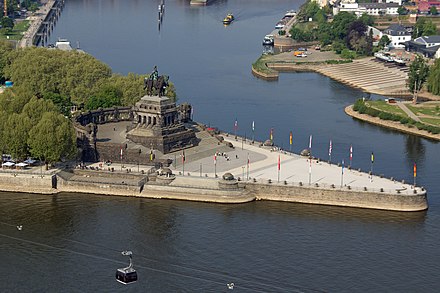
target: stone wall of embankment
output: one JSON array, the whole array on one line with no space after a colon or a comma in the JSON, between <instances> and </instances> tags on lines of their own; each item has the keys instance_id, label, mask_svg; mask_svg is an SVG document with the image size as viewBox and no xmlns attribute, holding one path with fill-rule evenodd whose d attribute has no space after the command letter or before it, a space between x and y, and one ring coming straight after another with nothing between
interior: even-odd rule
<instances>
[{"instance_id":1,"label":"stone wall of embankment","mask_svg":"<svg viewBox=\"0 0 440 293\"><path fill-rule=\"evenodd\" d=\"M352 207L388 210L401 211L419 211L428 209L426 191L415 194L407 195L397 193L393 194L382 192L376 192L335 188L336 189L327 189L311 186L298 186L275 184L247 183L246 186L247 191L256 196L257 200L265 200L282 201L312 204L328 205Z\"/></svg>"},{"instance_id":2,"label":"stone wall of embankment","mask_svg":"<svg viewBox=\"0 0 440 293\"><path fill-rule=\"evenodd\" d=\"M51 187L56 186L56 179L55 175L28 174L24 173L16 173L18 172L11 173L7 172L3 173L3 171L0 175L0 191L18 192L35 193L49 194L57 192L57 190Z\"/></svg>"}]
</instances>

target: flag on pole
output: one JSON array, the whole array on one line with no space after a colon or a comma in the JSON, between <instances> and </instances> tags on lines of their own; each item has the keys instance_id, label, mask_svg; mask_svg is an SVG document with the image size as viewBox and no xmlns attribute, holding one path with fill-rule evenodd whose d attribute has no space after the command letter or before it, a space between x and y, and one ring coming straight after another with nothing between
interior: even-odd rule
<instances>
[{"instance_id":1,"label":"flag on pole","mask_svg":"<svg viewBox=\"0 0 440 293\"><path fill-rule=\"evenodd\" d=\"M414 175L414 179L417 175L417 167L415 161L414 164L413 169Z\"/></svg>"},{"instance_id":2,"label":"flag on pole","mask_svg":"<svg viewBox=\"0 0 440 293\"><path fill-rule=\"evenodd\" d=\"M215 154L214 157L214 165L216 165L217 161L217 154Z\"/></svg>"},{"instance_id":3,"label":"flag on pole","mask_svg":"<svg viewBox=\"0 0 440 293\"><path fill-rule=\"evenodd\" d=\"M290 142L289 140L290 144L291 146L293 142L293 135L291 130L290 133Z\"/></svg>"},{"instance_id":4,"label":"flag on pole","mask_svg":"<svg viewBox=\"0 0 440 293\"><path fill-rule=\"evenodd\" d=\"M255 131L255 123L253 120L252 125L252 131Z\"/></svg>"},{"instance_id":5,"label":"flag on pole","mask_svg":"<svg viewBox=\"0 0 440 293\"><path fill-rule=\"evenodd\" d=\"M191 117L190 117L192 121L193 119L194 113L194 109L192 105L191 106L191 114L190 112Z\"/></svg>"},{"instance_id":6,"label":"flag on pole","mask_svg":"<svg viewBox=\"0 0 440 293\"><path fill-rule=\"evenodd\" d=\"M182 158L182 163L186 162L184 161L186 160L184 151L182 151L182 156L181 154Z\"/></svg>"},{"instance_id":7,"label":"flag on pole","mask_svg":"<svg viewBox=\"0 0 440 293\"><path fill-rule=\"evenodd\" d=\"M120 153L120 158L122 161L123 155L123 150L121 146Z\"/></svg>"},{"instance_id":8,"label":"flag on pole","mask_svg":"<svg viewBox=\"0 0 440 293\"><path fill-rule=\"evenodd\" d=\"M154 151L150 150L150 161L153 161L153 152Z\"/></svg>"},{"instance_id":9,"label":"flag on pole","mask_svg":"<svg viewBox=\"0 0 440 293\"><path fill-rule=\"evenodd\" d=\"M342 174L344 174L344 160L342 160Z\"/></svg>"},{"instance_id":10,"label":"flag on pole","mask_svg":"<svg viewBox=\"0 0 440 293\"><path fill-rule=\"evenodd\" d=\"M353 153L353 149L351 144L350 149L350 163L352 161Z\"/></svg>"},{"instance_id":11,"label":"flag on pole","mask_svg":"<svg viewBox=\"0 0 440 293\"><path fill-rule=\"evenodd\" d=\"M331 156L332 152L332 140L330 140L329 147L329 156Z\"/></svg>"},{"instance_id":12,"label":"flag on pole","mask_svg":"<svg viewBox=\"0 0 440 293\"><path fill-rule=\"evenodd\" d=\"M270 140L272 143L273 139L273 128L271 128L270 131Z\"/></svg>"},{"instance_id":13,"label":"flag on pole","mask_svg":"<svg viewBox=\"0 0 440 293\"><path fill-rule=\"evenodd\" d=\"M374 163L374 154L372 151L371 156L371 163Z\"/></svg>"},{"instance_id":14,"label":"flag on pole","mask_svg":"<svg viewBox=\"0 0 440 293\"><path fill-rule=\"evenodd\" d=\"M250 161L249 154L248 152L247 159L247 164L249 168L250 165Z\"/></svg>"},{"instance_id":15,"label":"flag on pole","mask_svg":"<svg viewBox=\"0 0 440 293\"><path fill-rule=\"evenodd\" d=\"M312 147L312 135L310 135L309 142L309 149L313 148Z\"/></svg>"},{"instance_id":16,"label":"flag on pole","mask_svg":"<svg viewBox=\"0 0 440 293\"><path fill-rule=\"evenodd\" d=\"M237 131L238 127L238 121L236 117L234 124L234 130Z\"/></svg>"},{"instance_id":17,"label":"flag on pole","mask_svg":"<svg viewBox=\"0 0 440 293\"><path fill-rule=\"evenodd\" d=\"M281 164L280 158L280 154L278 157L278 172L280 169L280 162Z\"/></svg>"}]
</instances>

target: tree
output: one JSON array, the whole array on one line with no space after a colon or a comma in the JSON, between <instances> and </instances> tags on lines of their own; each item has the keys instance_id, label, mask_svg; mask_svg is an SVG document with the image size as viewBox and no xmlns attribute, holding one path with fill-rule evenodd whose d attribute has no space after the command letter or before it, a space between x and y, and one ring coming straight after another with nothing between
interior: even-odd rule
<instances>
[{"instance_id":1,"label":"tree","mask_svg":"<svg viewBox=\"0 0 440 293\"><path fill-rule=\"evenodd\" d=\"M440 95L440 59L436 59L436 60L429 70L429 74L427 82L428 87L428 91L436 95Z\"/></svg>"},{"instance_id":2,"label":"tree","mask_svg":"<svg viewBox=\"0 0 440 293\"><path fill-rule=\"evenodd\" d=\"M7 65L8 61L8 54L12 51L14 50L13 44L10 42L1 40L0 43L0 83L4 83L5 79L4 74L4 67Z\"/></svg>"},{"instance_id":3,"label":"tree","mask_svg":"<svg viewBox=\"0 0 440 293\"><path fill-rule=\"evenodd\" d=\"M24 114L18 114L14 113L9 115L4 128L3 138L5 142L6 149L13 158L18 159L23 159L27 157L28 153L28 147L27 143L29 131L32 127L30 119Z\"/></svg>"},{"instance_id":4,"label":"tree","mask_svg":"<svg viewBox=\"0 0 440 293\"><path fill-rule=\"evenodd\" d=\"M413 94L413 103L416 104L417 102L417 98L418 92L422 89L423 85L426 81L429 73L429 67L424 59L421 55L417 55L415 59L411 64L409 69L408 80L407 85L409 89Z\"/></svg>"},{"instance_id":5,"label":"tree","mask_svg":"<svg viewBox=\"0 0 440 293\"><path fill-rule=\"evenodd\" d=\"M348 30L348 34L346 38L346 43L348 48L352 50L361 55L371 55L372 47L372 36L366 34L367 27L365 23L361 20L357 20L352 22L349 26Z\"/></svg>"},{"instance_id":6,"label":"tree","mask_svg":"<svg viewBox=\"0 0 440 293\"><path fill-rule=\"evenodd\" d=\"M405 6L399 6L397 10L398 14L401 15L405 15L409 12L403 7Z\"/></svg>"},{"instance_id":7,"label":"tree","mask_svg":"<svg viewBox=\"0 0 440 293\"><path fill-rule=\"evenodd\" d=\"M436 6L431 6L430 9L430 14L433 15L437 15L438 14L438 10L437 10Z\"/></svg>"},{"instance_id":8,"label":"tree","mask_svg":"<svg viewBox=\"0 0 440 293\"><path fill-rule=\"evenodd\" d=\"M23 107L22 113L28 117L29 118L32 125L36 125L41 119L42 115L47 112L51 112L58 113L58 110L56 106L50 100L40 99L36 97L32 97L28 103Z\"/></svg>"},{"instance_id":9,"label":"tree","mask_svg":"<svg viewBox=\"0 0 440 293\"><path fill-rule=\"evenodd\" d=\"M374 24L374 17L366 13L363 13L359 19L360 20L366 25L369 26L373 26Z\"/></svg>"},{"instance_id":10,"label":"tree","mask_svg":"<svg viewBox=\"0 0 440 293\"><path fill-rule=\"evenodd\" d=\"M1 24L3 28L4 28L8 31L11 31L14 27L14 21L10 18L6 16L4 16L1 20Z\"/></svg>"},{"instance_id":11,"label":"tree","mask_svg":"<svg viewBox=\"0 0 440 293\"><path fill-rule=\"evenodd\" d=\"M332 24L332 30L334 38L332 39L337 39L344 40L348 34L348 29L351 23L355 21L357 19L355 15L344 11L339 13L334 17Z\"/></svg>"},{"instance_id":12,"label":"tree","mask_svg":"<svg viewBox=\"0 0 440 293\"><path fill-rule=\"evenodd\" d=\"M50 163L56 162L66 158L71 158L74 156L76 149L76 139L74 130L69 119L66 118L62 115L51 112L43 113L41 120L30 130L28 142L31 155L35 157Z\"/></svg>"},{"instance_id":13,"label":"tree","mask_svg":"<svg viewBox=\"0 0 440 293\"><path fill-rule=\"evenodd\" d=\"M428 20L430 21L426 21L423 27L423 35L426 36L436 35L437 33L437 28L436 24L433 23L432 20Z\"/></svg>"},{"instance_id":14,"label":"tree","mask_svg":"<svg viewBox=\"0 0 440 293\"><path fill-rule=\"evenodd\" d=\"M382 50L385 47L391 42L388 36L387 35L383 35L379 41L378 45Z\"/></svg>"},{"instance_id":15,"label":"tree","mask_svg":"<svg viewBox=\"0 0 440 293\"><path fill-rule=\"evenodd\" d=\"M122 92L115 86L110 84L106 84L101 86L101 88L92 96L88 100L86 104L86 109L91 110L101 108L108 108L121 105L122 96Z\"/></svg>"}]
</instances>

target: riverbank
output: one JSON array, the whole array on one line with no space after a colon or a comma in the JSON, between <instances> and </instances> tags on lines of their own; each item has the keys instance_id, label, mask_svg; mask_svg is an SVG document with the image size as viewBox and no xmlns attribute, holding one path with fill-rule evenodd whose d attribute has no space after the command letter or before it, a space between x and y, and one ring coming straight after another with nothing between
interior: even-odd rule
<instances>
[{"instance_id":1,"label":"riverbank","mask_svg":"<svg viewBox=\"0 0 440 293\"><path fill-rule=\"evenodd\" d=\"M139 172L134 172L135 166L112 164L112 168L102 168L99 163L90 164L88 169L58 170L44 175L36 170L32 173L21 173L7 172L0 175L0 190L31 193L45 193L49 194L66 192L179 200L195 201L226 204L238 204L257 200L280 201L299 203L400 211L419 211L428 209L427 192L423 187L416 187L394 178L386 178L382 175L371 174L347 167L341 176L341 166L283 151L273 147L265 147L260 143L223 133L225 144L234 144L234 148L217 155L214 163L213 154L205 153L199 156L188 157L184 166L182 162L163 169L156 170L147 166L138 166Z\"/></svg>"},{"instance_id":2,"label":"riverbank","mask_svg":"<svg viewBox=\"0 0 440 293\"><path fill-rule=\"evenodd\" d=\"M440 134L433 134L428 132L424 130L420 130L415 127L410 127L406 124L402 124L398 121L383 120L377 117L373 117L369 115L365 114L361 114L353 110L353 105L345 107L344 111L348 115L356 119L387 128L410 134L415 135L434 140L440 141Z\"/></svg>"},{"instance_id":3,"label":"riverbank","mask_svg":"<svg viewBox=\"0 0 440 293\"><path fill-rule=\"evenodd\" d=\"M406 83L408 76L407 70L403 67L395 66L390 66L385 63L376 61L375 59L370 57L353 60L352 62L341 58L333 52L321 52L310 48L306 58L300 58L293 56L293 52L287 52L274 55L265 55L260 57L252 66L252 72L256 77L267 80L277 80L280 72L315 72L321 74L339 82L366 92L379 95L406 98L411 98L412 95L407 88ZM436 96L428 92L421 91L418 97L429 100L440 100L440 96Z\"/></svg>"}]
</instances>

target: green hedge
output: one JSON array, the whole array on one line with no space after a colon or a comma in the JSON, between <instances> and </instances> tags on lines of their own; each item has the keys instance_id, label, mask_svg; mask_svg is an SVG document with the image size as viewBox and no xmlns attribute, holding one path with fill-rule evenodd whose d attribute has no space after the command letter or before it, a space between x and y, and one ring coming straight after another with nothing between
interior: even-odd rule
<instances>
[{"instance_id":1,"label":"green hedge","mask_svg":"<svg viewBox=\"0 0 440 293\"><path fill-rule=\"evenodd\" d=\"M424 124L416 121L408 117L402 117L402 116L383 111L378 110L368 106L363 99L358 99L353 106L353 110L358 112L361 114L366 114L373 117L377 117L383 120L399 121L402 124L407 125L410 129L414 126L420 130L424 130L429 132L433 134L440 134L440 127L429 125Z\"/></svg>"}]
</instances>

